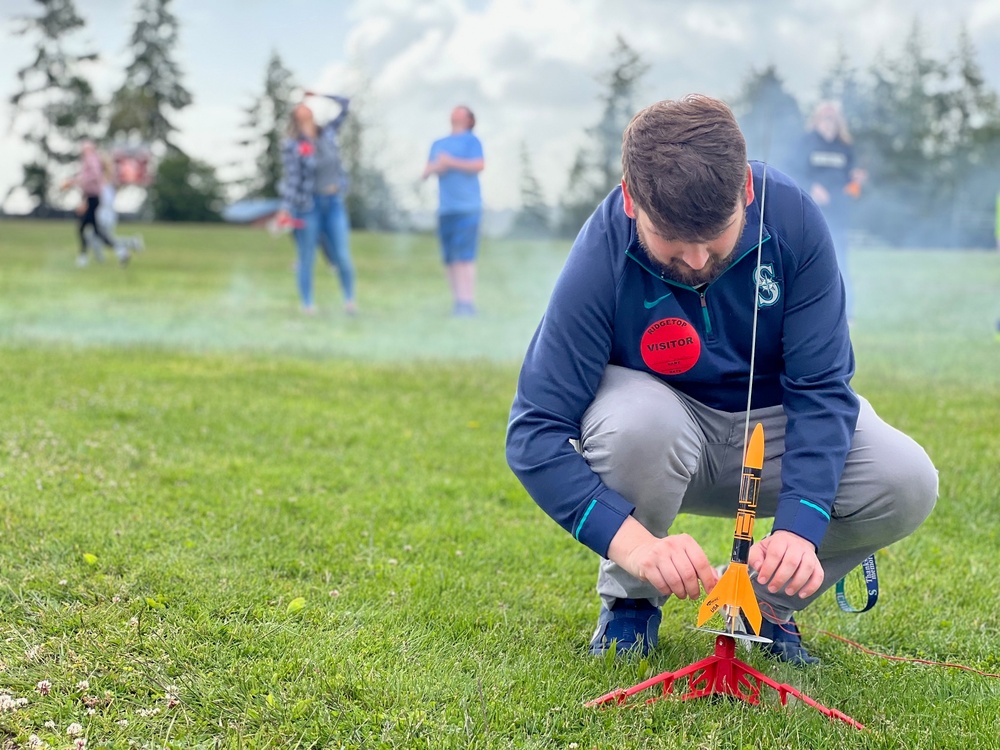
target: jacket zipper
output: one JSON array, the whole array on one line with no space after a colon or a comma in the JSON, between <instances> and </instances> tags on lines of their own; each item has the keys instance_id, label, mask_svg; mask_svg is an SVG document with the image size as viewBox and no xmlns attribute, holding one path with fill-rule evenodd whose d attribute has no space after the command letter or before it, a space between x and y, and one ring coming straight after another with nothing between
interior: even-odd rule
<instances>
[{"instance_id":1,"label":"jacket zipper","mask_svg":"<svg viewBox=\"0 0 1000 750\"><path fill-rule=\"evenodd\" d=\"M745 252L735 261L728 266L719 277L712 281L700 292L692 287L684 284L667 279L651 270L638 258L626 249L626 255L637 263L645 270L669 285L680 287L698 293L704 322L706 330L706 334L711 334L712 330L711 322L707 307L707 303L706 294L709 288L720 278L747 255L755 250L766 241L770 240L770 235L768 234L763 237L761 242L756 244Z\"/></svg>"}]
</instances>

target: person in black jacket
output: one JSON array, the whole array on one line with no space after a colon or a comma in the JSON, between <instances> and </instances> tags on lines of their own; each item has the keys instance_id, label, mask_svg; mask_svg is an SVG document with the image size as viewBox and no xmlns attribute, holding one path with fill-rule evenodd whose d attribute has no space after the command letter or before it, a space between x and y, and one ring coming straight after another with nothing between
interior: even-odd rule
<instances>
[{"instance_id":1,"label":"person in black jacket","mask_svg":"<svg viewBox=\"0 0 1000 750\"><path fill-rule=\"evenodd\" d=\"M859 197L862 183L866 176L863 170L856 167L853 141L839 105L832 101L822 101L815 109L809 121L801 150L801 176L802 186L820 207L826 219L833 241L846 292L848 321L852 321L854 316L854 294L847 261L848 237L853 202Z\"/></svg>"}]
</instances>

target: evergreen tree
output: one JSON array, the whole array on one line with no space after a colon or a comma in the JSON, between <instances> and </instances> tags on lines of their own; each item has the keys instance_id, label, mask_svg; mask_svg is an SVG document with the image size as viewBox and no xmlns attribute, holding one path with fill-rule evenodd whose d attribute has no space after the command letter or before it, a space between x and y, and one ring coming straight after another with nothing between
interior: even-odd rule
<instances>
[{"instance_id":1,"label":"evergreen tree","mask_svg":"<svg viewBox=\"0 0 1000 750\"><path fill-rule=\"evenodd\" d=\"M512 233L516 236L546 236L549 232L549 209L545 201L541 185L535 173L526 143L522 141L520 149L521 175L520 191L521 195L521 208L515 218Z\"/></svg>"},{"instance_id":2,"label":"evergreen tree","mask_svg":"<svg viewBox=\"0 0 1000 750\"><path fill-rule=\"evenodd\" d=\"M852 131L858 125L864 101L864 92L857 69L853 66L843 45L839 45L835 61L820 83L820 94L822 99L840 102L842 112L845 116Z\"/></svg>"},{"instance_id":3,"label":"evergreen tree","mask_svg":"<svg viewBox=\"0 0 1000 750\"><path fill-rule=\"evenodd\" d=\"M616 46L611 55L611 69L598 80L607 88L602 98L603 108L601 118L597 125L588 131L594 142L595 165L600 200L622 179L621 150L623 132L636 112L635 94L638 84L649 68L638 53L620 35L616 37Z\"/></svg>"},{"instance_id":4,"label":"evergreen tree","mask_svg":"<svg viewBox=\"0 0 1000 750\"><path fill-rule=\"evenodd\" d=\"M915 20L898 56L881 51L870 70L868 86L861 86L860 104L851 123L861 164L871 175L858 209L857 224L891 243L909 245L956 246L986 246L992 244L992 231L997 182L995 166L1000 157L1000 103L996 93L987 87L973 46L964 28L960 31L954 52L942 60L930 56L920 24Z\"/></svg>"},{"instance_id":5,"label":"evergreen tree","mask_svg":"<svg viewBox=\"0 0 1000 750\"><path fill-rule=\"evenodd\" d=\"M944 179L950 179L952 204L949 233L958 245L987 247L992 245L994 226L993 215L997 195L1000 190L1000 180L997 176L997 165L1000 161L1000 96L987 87L975 49L964 26L959 33L955 51L947 63L949 87L947 98L948 108L942 123L941 137L949 144L950 158L946 159Z\"/></svg>"},{"instance_id":6,"label":"evergreen tree","mask_svg":"<svg viewBox=\"0 0 1000 750\"><path fill-rule=\"evenodd\" d=\"M36 211L44 214L50 210L54 187L59 181L60 166L76 160L79 140L92 135L100 114L100 109L89 82L79 72L80 63L96 59L95 53L74 53L69 51L69 38L84 27L84 21L77 13L72 0L35 0L40 15L19 17L21 27L14 33L35 38L35 56L32 62L17 71L19 90L9 99L13 109L13 126L23 120L23 138L34 147L35 155L24 167L22 186L36 203Z\"/></svg>"},{"instance_id":7,"label":"evergreen tree","mask_svg":"<svg viewBox=\"0 0 1000 750\"><path fill-rule=\"evenodd\" d=\"M558 228L560 236L575 237L605 195L600 194L600 186L595 184L593 177L596 170L592 158L591 150L586 146L578 149L569 173L566 186L559 204Z\"/></svg>"},{"instance_id":8,"label":"evergreen tree","mask_svg":"<svg viewBox=\"0 0 1000 750\"><path fill-rule=\"evenodd\" d=\"M159 166L156 181L151 190L151 200L154 216L158 221L219 222L222 205L222 186L211 165L192 158L182 152L174 150L165 156Z\"/></svg>"},{"instance_id":9,"label":"evergreen tree","mask_svg":"<svg viewBox=\"0 0 1000 750\"><path fill-rule=\"evenodd\" d=\"M266 70L263 92L245 110L246 116L244 127L248 133L247 137L241 140L239 144L249 148L253 155L254 171L242 181L246 196L254 197L277 197L282 171L281 148L292 109L293 74L285 68L277 52L272 52Z\"/></svg>"},{"instance_id":10,"label":"evergreen tree","mask_svg":"<svg viewBox=\"0 0 1000 750\"><path fill-rule=\"evenodd\" d=\"M803 136L803 121L798 102L785 88L784 83L773 64L762 71L752 70L744 83L734 108L747 143L748 158L765 161L784 171L794 174L799 171L799 145Z\"/></svg>"},{"instance_id":11,"label":"evergreen tree","mask_svg":"<svg viewBox=\"0 0 1000 750\"><path fill-rule=\"evenodd\" d=\"M898 184L922 185L925 177L937 176L943 144L938 137L939 119L947 109L944 85L947 71L942 64L929 56L919 23L915 21L898 57L892 58L881 52L873 69L874 84L866 103L864 135L882 158L874 167L878 179Z\"/></svg>"},{"instance_id":12,"label":"evergreen tree","mask_svg":"<svg viewBox=\"0 0 1000 750\"><path fill-rule=\"evenodd\" d=\"M178 40L178 23L170 8L172 0L138 0L136 21L130 40L133 59L126 69L125 80L112 97L108 136L123 135L153 144L161 144L169 149L177 149L171 138L176 129L169 119L171 113L180 111L192 103L192 96L182 83L182 74L173 57Z\"/></svg>"},{"instance_id":13,"label":"evergreen tree","mask_svg":"<svg viewBox=\"0 0 1000 750\"><path fill-rule=\"evenodd\" d=\"M385 152L385 146L378 121L372 114L376 104L369 94L363 93L351 98L349 116L341 128L339 141L342 159L350 181L350 188L345 202L352 228L375 230L396 230L406 224L406 219L396 199L394 191L385 174L381 164L382 156ZM365 81L357 89L362 92L368 92L371 88Z\"/></svg>"},{"instance_id":14,"label":"evergreen tree","mask_svg":"<svg viewBox=\"0 0 1000 750\"><path fill-rule=\"evenodd\" d=\"M635 97L637 88L648 67L641 57L622 37L618 36L608 72L598 78L606 89L601 98L603 105L602 114L596 125L587 129L588 143L578 151L569 175L568 185L560 205L559 229L562 234L569 236L575 235L597 205L621 179L621 150L622 134L635 112Z\"/></svg>"}]
</instances>

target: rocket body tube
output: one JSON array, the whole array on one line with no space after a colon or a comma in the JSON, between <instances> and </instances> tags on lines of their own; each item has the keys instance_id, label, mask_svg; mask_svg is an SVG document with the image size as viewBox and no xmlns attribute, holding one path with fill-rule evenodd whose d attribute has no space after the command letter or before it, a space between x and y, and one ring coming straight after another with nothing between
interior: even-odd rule
<instances>
[{"instance_id":1,"label":"rocket body tube","mask_svg":"<svg viewBox=\"0 0 1000 750\"><path fill-rule=\"evenodd\" d=\"M762 618L747 566L749 551L753 543L753 527L756 515L764 451L764 437L762 425L758 423L754 429L746 450L740 486L736 523L730 565L700 607L697 624L700 628L720 609L724 608L728 631L732 632L741 611L752 628L755 635L759 634Z\"/></svg>"}]
</instances>

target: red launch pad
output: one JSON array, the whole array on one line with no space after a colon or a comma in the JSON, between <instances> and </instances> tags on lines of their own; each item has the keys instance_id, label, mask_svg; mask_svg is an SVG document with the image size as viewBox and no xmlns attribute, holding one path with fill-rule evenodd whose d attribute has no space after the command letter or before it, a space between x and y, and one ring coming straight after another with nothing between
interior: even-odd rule
<instances>
[{"instance_id":1,"label":"red launch pad","mask_svg":"<svg viewBox=\"0 0 1000 750\"><path fill-rule=\"evenodd\" d=\"M718 635L715 642L715 650L713 655L673 672L665 672L629 688L619 689L588 702L586 706L620 705L625 703L630 696L661 685L661 694L648 699L647 704L672 695L675 685L686 680L688 691L679 697L681 701L715 696L725 696L755 705L761 704L761 692L765 686L777 692L781 705L787 705L789 695L796 698L832 719L842 721L855 728L864 729L864 725L838 710L826 707L789 685L776 682L735 657L735 638L727 635Z\"/></svg>"}]
</instances>

